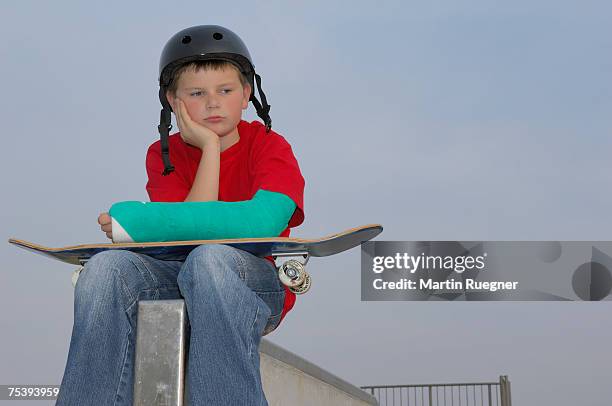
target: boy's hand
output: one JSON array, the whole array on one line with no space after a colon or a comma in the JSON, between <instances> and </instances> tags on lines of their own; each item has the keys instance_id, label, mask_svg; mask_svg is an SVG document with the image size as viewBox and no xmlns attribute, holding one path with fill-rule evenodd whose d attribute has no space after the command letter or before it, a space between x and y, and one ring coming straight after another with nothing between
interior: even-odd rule
<instances>
[{"instance_id":1,"label":"boy's hand","mask_svg":"<svg viewBox=\"0 0 612 406\"><path fill-rule=\"evenodd\" d=\"M103 232L105 232L107 237L112 240L112 220L110 216L106 211L105 213L101 213L98 218L98 222L100 225Z\"/></svg>"},{"instance_id":2,"label":"boy's hand","mask_svg":"<svg viewBox=\"0 0 612 406\"><path fill-rule=\"evenodd\" d=\"M184 142L195 146L203 150L205 145L212 143L219 143L220 141L218 135L211 130L200 124L192 120L182 100L176 97L175 102L174 110L179 128L180 134Z\"/></svg>"}]
</instances>

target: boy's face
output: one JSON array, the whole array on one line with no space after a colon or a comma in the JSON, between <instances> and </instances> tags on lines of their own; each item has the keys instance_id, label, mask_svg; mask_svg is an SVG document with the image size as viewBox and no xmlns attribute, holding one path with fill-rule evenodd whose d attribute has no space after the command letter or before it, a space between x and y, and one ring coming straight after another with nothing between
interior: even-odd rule
<instances>
[{"instance_id":1,"label":"boy's face","mask_svg":"<svg viewBox=\"0 0 612 406\"><path fill-rule=\"evenodd\" d=\"M238 71L229 67L221 70L202 69L198 71L188 70L181 74L177 84L176 96L183 101L192 120L210 129L220 137L229 135L237 136L237 126L241 119L242 111L247 108L251 90L249 85L242 87ZM175 112L177 109L175 96L168 92L166 97Z\"/></svg>"}]
</instances>

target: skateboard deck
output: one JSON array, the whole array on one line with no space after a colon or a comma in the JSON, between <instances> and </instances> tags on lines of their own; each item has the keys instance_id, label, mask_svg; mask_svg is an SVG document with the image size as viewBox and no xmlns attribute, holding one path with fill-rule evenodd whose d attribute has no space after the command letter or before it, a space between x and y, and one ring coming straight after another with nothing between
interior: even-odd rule
<instances>
[{"instance_id":1,"label":"skateboard deck","mask_svg":"<svg viewBox=\"0 0 612 406\"><path fill-rule=\"evenodd\" d=\"M94 255L104 251L121 249L150 256L161 260L184 261L189 253L199 245L208 244L225 244L251 253L259 257L281 255L285 256L293 254L305 254L316 257L322 257L336 254L345 251L373 238L382 232L383 227L377 223L358 227L317 239L306 239L286 237L234 239L200 240L164 242L129 243L105 243L76 245L57 248L50 248L23 240L10 238L8 242L22 248L67 263L77 265L83 265Z\"/></svg>"},{"instance_id":2,"label":"skateboard deck","mask_svg":"<svg viewBox=\"0 0 612 406\"><path fill-rule=\"evenodd\" d=\"M311 283L311 278L304 268L310 256L319 257L329 256L345 251L373 238L382 232L383 227L377 223L358 227L317 239L306 239L281 237L265 238L227 239L134 243L111 243L89 244L52 248L17 239L8 239L10 243L22 248L66 263L83 266L93 256L101 252L111 250L125 250L150 256L161 260L184 261L192 250L203 244L225 244L249 252L259 257L271 256L275 259L283 257L303 257L301 262L295 259L283 259L282 265L278 269L279 279L292 291L297 294L302 294L309 290ZM80 271L76 271L77 278ZM77 283L75 278L72 283Z\"/></svg>"}]
</instances>

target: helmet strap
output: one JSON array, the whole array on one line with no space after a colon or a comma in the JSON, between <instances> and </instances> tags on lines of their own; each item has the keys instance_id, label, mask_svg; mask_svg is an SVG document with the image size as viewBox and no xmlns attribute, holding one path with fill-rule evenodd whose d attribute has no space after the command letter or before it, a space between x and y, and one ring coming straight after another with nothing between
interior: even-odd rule
<instances>
[{"instance_id":1,"label":"helmet strap","mask_svg":"<svg viewBox=\"0 0 612 406\"><path fill-rule=\"evenodd\" d=\"M174 167L171 163L169 157L169 133L172 128L171 121L171 107L168 102L165 94L166 90L166 86L160 86L159 97L161 103L163 107L160 113L160 123L158 127L160 138L162 158L164 165L164 170L162 174L164 177L174 171Z\"/></svg>"},{"instance_id":2,"label":"helmet strap","mask_svg":"<svg viewBox=\"0 0 612 406\"><path fill-rule=\"evenodd\" d=\"M261 88L261 80L260 76L256 73L254 73L255 82L257 83L258 92L261 99L261 104L254 94L254 88L252 92L250 99L255 107L258 115L264 122L266 128L266 132L270 132L272 123L269 115L270 107L271 107L267 102L266 96Z\"/></svg>"}]
</instances>

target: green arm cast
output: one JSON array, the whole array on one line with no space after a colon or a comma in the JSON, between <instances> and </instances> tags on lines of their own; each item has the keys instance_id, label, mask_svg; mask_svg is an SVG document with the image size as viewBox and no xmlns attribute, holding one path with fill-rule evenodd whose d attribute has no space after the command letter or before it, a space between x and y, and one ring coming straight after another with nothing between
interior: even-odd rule
<instances>
[{"instance_id":1,"label":"green arm cast","mask_svg":"<svg viewBox=\"0 0 612 406\"><path fill-rule=\"evenodd\" d=\"M295 203L287 196L281 193L268 191L260 189L251 200L235 202L209 201L203 202L152 202L124 201L113 204L108 214L124 229L134 242L159 242L210 239L276 237L285 229L296 207Z\"/></svg>"}]
</instances>

